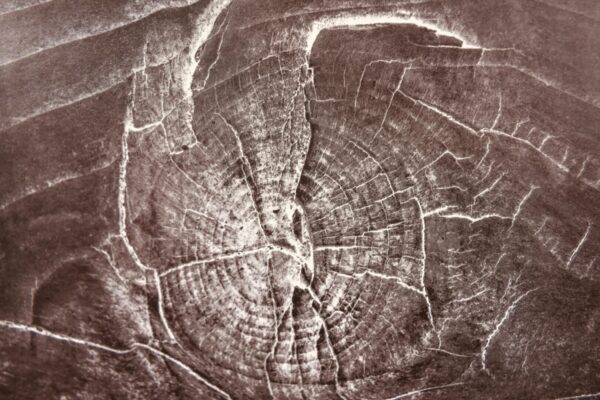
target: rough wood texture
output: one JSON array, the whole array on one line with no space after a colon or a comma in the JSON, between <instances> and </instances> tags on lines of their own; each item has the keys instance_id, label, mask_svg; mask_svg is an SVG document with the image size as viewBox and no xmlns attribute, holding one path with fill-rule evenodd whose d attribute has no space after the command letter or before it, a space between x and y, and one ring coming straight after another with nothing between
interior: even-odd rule
<instances>
[{"instance_id":1,"label":"rough wood texture","mask_svg":"<svg viewBox=\"0 0 600 400\"><path fill-rule=\"evenodd\" d=\"M0 8L0 399L551 399L600 399L600 4L595 0L316 1L124 0L7 0Z\"/></svg>"}]
</instances>

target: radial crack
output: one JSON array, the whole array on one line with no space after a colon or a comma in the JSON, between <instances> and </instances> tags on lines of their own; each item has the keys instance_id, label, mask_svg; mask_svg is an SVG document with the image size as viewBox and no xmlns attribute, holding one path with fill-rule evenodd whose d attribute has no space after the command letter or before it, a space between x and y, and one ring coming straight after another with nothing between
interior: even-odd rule
<instances>
[{"instance_id":1,"label":"radial crack","mask_svg":"<svg viewBox=\"0 0 600 400\"><path fill-rule=\"evenodd\" d=\"M427 306L428 315L429 321L435 334L439 341L439 332L437 331L433 316L432 307L430 299L428 295L427 288L425 283L427 258L426 255L426 223L424 213L419 199L415 197L414 199L417 205L419 210L419 214L421 222L421 240L422 266L420 278L421 288L422 294L426 302Z\"/></svg>"},{"instance_id":2,"label":"radial crack","mask_svg":"<svg viewBox=\"0 0 600 400\"><path fill-rule=\"evenodd\" d=\"M240 159L243 165L242 170L243 176L252 198L254 208L257 214L258 222L265 237L267 236L261 220L261 214L258 207L258 189L252 170L250 163L245 154L243 144L239 133L235 127L220 113L216 112L215 114L222 120L231 131L233 133L237 147Z\"/></svg>"},{"instance_id":3,"label":"radial crack","mask_svg":"<svg viewBox=\"0 0 600 400\"><path fill-rule=\"evenodd\" d=\"M157 270L153 270L153 274L155 282L155 286L157 291L158 301L158 306L159 316L162 323L170 339L175 343L182 347L180 343L177 341L176 337L170 327L165 315L164 310L164 300L161 285L161 278Z\"/></svg>"},{"instance_id":4,"label":"radial crack","mask_svg":"<svg viewBox=\"0 0 600 400\"><path fill-rule=\"evenodd\" d=\"M314 311L316 315L319 320L325 341L329 349L330 349L334 364L335 369L334 372L334 378L335 392L340 398L344 400L348 400L340 391L339 375L340 371L340 367L338 358L333 345L330 338L328 328L325 320L320 312L321 303L312 290L308 291L312 299L312 306Z\"/></svg>"}]
</instances>

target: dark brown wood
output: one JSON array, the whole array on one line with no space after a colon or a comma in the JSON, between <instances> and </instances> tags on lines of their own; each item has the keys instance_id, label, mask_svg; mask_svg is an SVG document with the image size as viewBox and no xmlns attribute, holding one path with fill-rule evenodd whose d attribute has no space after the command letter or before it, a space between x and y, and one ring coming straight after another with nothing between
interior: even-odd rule
<instances>
[{"instance_id":1,"label":"dark brown wood","mask_svg":"<svg viewBox=\"0 0 600 400\"><path fill-rule=\"evenodd\" d=\"M8 0L0 7L0 399L600 399L600 3L594 0L314 1L172 1Z\"/></svg>"}]
</instances>

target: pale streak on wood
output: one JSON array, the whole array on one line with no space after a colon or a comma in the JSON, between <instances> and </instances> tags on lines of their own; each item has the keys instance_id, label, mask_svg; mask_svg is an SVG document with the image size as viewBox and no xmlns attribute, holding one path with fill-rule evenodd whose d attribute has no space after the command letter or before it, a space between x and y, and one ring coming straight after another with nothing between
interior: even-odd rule
<instances>
[{"instance_id":1,"label":"pale streak on wood","mask_svg":"<svg viewBox=\"0 0 600 400\"><path fill-rule=\"evenodd\" d=\"M139 349L146 350L175 364L187 373L225 398L231 400L231 396L223 390L197 373L189 366L184 363L180 360L144 343L134 342L130 347L123 349L116 348L99 343L53 332L37 326L19 324L11 321L0 320L0 327L20 332L32 333L41 336L68 343L72 345L80 346L119 355L123 355L131 353Z\"/></svg>"}]
</instances>

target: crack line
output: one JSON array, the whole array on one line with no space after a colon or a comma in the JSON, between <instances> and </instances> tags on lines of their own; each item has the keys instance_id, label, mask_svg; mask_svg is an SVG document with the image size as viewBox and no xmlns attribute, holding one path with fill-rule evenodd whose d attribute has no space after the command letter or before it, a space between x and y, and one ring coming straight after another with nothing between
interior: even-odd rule
<instances>
[{"instance_id":1,"label":"crack line","mask_svg":"<svg viewBox=\"0 0 600 400\"><path fill-rule=\"evenodd\" d=\"M481 353L481 361L483 370L489 373L486 362L487 362L487 352L492 341L498 334L502 326L510 316L512 312L516 307L520 301L530 294L539 289L531 289L520 296L506 309L504 314L488 337L484 346Z\"/></svg>"},{"instance_id":2,"label":"crack line","mask_svg":"<svg viewBox=\"0 0 600 400\"><path fill-rule=\"evenodd\" d=\"M415 396L425 392L443 389L462 385L466 384L463 382L455 382L457 383L453 383L444 385L429 387L422 389L416 390L400 395L386 399L384 400L396 400L404 398L409 397Z\"/></svg>"},{"instance_id":3,"label":"crack line","mask_svg":"<svg viewBox=\"0 0 600 400\"><path fill-rule=\"evenodd\" d=\"M86 347L107 352L114 354L123 355L131 353L139 349L144 349L168 360L175 364L202 383L215 391L227 399L232 400L231 396L220 388L203 377L193 370L190 366L162 351L143 343L135 342L128 348L122 349L114 348L103 344L53 332L37 326L26 325L4 320L0 320L0 326L9 329L20 332L32 333L74 345Z\"/></svg>"},{"instance_id":4,"label":"crack line","mask_svg":"<svg viewBox=\"0 0 600 400\"><path fill-rule=\"evenodd\" d=\"M571 254L566 264L566 267L569 268L572 262L585 242L586 241L591 229L591 224L592 223L588 222L586 230L575 248Z\"/></svg>"}]
</instances>

